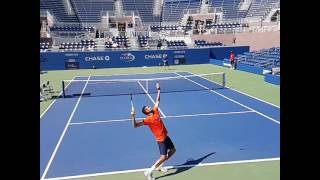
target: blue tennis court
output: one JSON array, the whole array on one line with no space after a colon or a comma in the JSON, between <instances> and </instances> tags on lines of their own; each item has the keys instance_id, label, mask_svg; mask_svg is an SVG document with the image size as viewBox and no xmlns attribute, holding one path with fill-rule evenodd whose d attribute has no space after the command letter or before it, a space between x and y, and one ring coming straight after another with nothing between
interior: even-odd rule
<instances>
[{"instance_id":1,"label":"blue tennis court","mask_svg":"<svg viewBox=\"0 0 320 180\"><path fill-rule=\"evenodd\" d=\"M104 173L127 172L150 167L159 156L158 146L148 127L133 128L130 116L131 105L128 93L133 92L133 102L135 107L137 120L146 117L141 111L143 104L152 106L156 93L144 93L146 88L150 89L154 86L153 82L147 85L142 83L138 84L123 83L117 85L111 84L87 83L90 81L83 81L80 83L68 85L68 93L75 91L82 93L91 92L91 96L76 96L72 98L58 98L41 118L40 137L40 175L41 179L59 178ZM174 166L185 165L191 162L204 164L209 163L250 160L276 158L280 158L280 108L273 105L228 88L215 88L215 83L207 79L197 76L179 81L160 83L162 93L160 107L162 118L177 149L177 153L164 166ZM141 74L129 75L75 77L74 80L104 80L127 79L162 78L194 75L189 72L178 72L172 73ZM167 88L177 89L170 92L165 92ZM193 90L183 92L184 88ZM193 87L201 87L201 90Z\"/></svg>"}]
</instances>

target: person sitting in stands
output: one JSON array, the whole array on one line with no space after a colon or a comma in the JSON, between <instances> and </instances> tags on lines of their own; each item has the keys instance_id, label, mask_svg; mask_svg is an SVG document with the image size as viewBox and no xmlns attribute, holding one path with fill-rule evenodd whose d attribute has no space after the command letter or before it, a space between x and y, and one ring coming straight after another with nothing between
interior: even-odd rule
<instances>
[{"instance_id":1,"label":"person sitting in stands","mask_svg":"<svg viewBox=\"0 0 320 180\"><path fill-rule=\"evenodd\" d=\"M115 41L112 45L113 48L117 48L118 46L118 45Z\"/></svg>"}]
</instances>

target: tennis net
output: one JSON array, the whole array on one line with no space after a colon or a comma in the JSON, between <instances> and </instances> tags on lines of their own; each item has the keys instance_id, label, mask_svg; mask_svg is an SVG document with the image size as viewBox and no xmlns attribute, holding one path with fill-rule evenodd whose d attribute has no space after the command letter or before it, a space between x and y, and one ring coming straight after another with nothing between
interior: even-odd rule
<instances>
[{"instance_id":1,"label":"tennis net","mask_svg":"<svg viewBox=\"0 0 320 180\"><path fill-rule=\"evenodd\" d=\"M171 77L166 77L147 79L123 79L101 80L87 79L89 80L63 80L62 85L63 97L90 96L107 96L118 95L141 94L152 94L157 92L156 83L159 83L161 88L161 93L193 91L208 90L221 89L225 87L225 73L211 73L209 74L191 75L185 76L179 75Z\"/></svg>"}]
</instances>

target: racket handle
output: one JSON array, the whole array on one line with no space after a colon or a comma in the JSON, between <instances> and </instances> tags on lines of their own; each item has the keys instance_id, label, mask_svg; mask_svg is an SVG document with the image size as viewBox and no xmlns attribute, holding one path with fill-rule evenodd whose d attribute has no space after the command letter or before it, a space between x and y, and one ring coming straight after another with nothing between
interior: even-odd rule
<instances>
[{"instance_id":1,"label":"racket handle","mask_svg":"<svg viewBox=\"0 0 320 180\"><path fill-rule=\"evenodd\" d=\"M134 107L132 105L131 111L134 112Z\"/></svg>"}]
</instances>

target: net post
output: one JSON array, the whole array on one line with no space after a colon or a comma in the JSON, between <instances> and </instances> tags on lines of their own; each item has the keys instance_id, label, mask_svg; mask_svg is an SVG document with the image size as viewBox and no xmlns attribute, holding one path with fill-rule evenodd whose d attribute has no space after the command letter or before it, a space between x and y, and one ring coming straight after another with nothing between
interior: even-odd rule
<instances>
[{"instance_id":1,"label":"net post","mask_svg":"<svg viewBox=\"0 0 320 180\"><path fill-rule=\"evenodd\" d=\"M65 84L63 80L62 81L62 90L63 98L65 98Z\"/></svg>"},{"instance_id":2,"label":"net post","mask_svg":"<svg viewBox=\"0 0 320 180\"><path fill-rule=\"evenodd\" d=\"M222 85L224 89L226 85L225 72L223 72L222 75L223 77L222 78L223 80Z\"/></svg>"}]
</instances>

